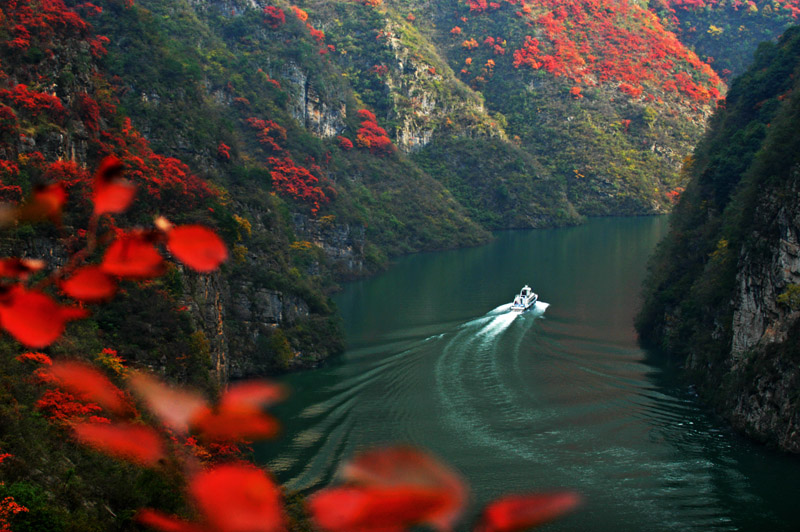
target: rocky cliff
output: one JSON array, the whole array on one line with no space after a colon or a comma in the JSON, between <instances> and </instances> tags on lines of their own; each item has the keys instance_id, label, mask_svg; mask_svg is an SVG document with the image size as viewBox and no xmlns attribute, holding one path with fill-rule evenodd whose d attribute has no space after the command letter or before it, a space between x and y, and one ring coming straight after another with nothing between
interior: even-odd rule
<instances>
[{"instance_id":1,"label":"rocky cliff","mask_svg":"<svg viewBox=\"0 0 800 532\"><path fill-rule=\"evenodd\" d=\"M660 348L684 361L688 376L699 384L700 391L738 428L756 438L792 452L800 452L800 396L797 392L800 376L800 168L800 136L796 127L800 116L800 29L794 28L786 32L777 45L761 45L756 55L755 64L733 83L725 106L713 118L711 129L684 170L692 178L673 219L671 231L653 259L644 306L637 325L645 344Z\"/></svg>"}]
</instances>

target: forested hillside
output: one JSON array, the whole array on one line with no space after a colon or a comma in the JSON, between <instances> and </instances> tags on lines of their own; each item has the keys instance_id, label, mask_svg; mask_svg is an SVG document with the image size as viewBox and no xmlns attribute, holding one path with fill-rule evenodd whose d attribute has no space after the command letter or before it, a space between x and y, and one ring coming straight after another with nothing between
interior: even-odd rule
<instances>
[{"instance_id":1,"label":"forested hillside","mask_svg":"<svg viewBox=\"0 0 800 532\"><path fill-rule=\"evenodd\" d=\"M761 44L750 68L733 82L724 107L715 114L708 133L684 168L690 182L675 211L670 234L657 251L646 286L646 300L637 325L644 341L677 357L703 392L740 430L791 451L800 452L800 437L795 429L798 420L797 367L800 332L800 234L800 201L800 138L797 127L800 116L800 30L792 27L776 44Z\"/></svg>"}]
</instances>

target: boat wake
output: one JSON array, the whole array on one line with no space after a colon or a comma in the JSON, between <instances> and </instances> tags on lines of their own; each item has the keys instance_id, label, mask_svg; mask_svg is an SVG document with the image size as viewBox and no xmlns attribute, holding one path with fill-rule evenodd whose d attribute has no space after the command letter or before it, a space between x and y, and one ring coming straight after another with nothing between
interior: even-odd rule
<instances>
[{"instance_id":1,"label":"boat wake","mask_svg":"<svg viewBox=\"0 0 800 532\"><path fill-rule=\"evenodd\" d=\"M526 313L514 313L518 316L524 316L527 314L533 314L539 316L543 315L550 305L551 304L541 301L537 301L531 309ZM488 312L484 317L493 316L510 313L511 311L512 304L508 303L509 304L503 304Z\"/></svg>"},{"instance_id":2,"label":"boat wake","mask_svg":"<svg viewBox=\"0 0 800 532\"><path fill-rule=\"evenodd\" d=\"M522 312L512 311L512 304L501 305L479 318L466 323L460 327L458 332L442 342L442 350L435 363L436 390L441 406L441 419L464 440L499 451L504 454L540 462L544 459L531 444L529 435L522 441L497 432L492 427L496 421L499 426L509 423L531 425L550 414L547 410L519 409L521 389L527 394L535 393L516 383L519 373L511 370L519 362L517 356L523 345L535 345L538 334L532 329L535 323L544 316L549 304L538 300L529 310ZM496 420L491 423L484 416L488 404Z\"/></svg>"},{"instance_id":3,"label":"boat wake","mask_svg":"<svg viewBox=\"0 0 800 532\"><path fill-rule=\"evenodd\" d=\"M303 420L304 429L294 434L285 449L270 461L271 469L279 474L287 488L294 490L308 489L329 479L341 457L351 454L355 447L363 444L359 419L373 415L372 409L382 404L380 415L394 420L385 424L388 430L395 426L413 426L416 415L386 405L409 403L406 394L420 386L419 375L426 375L442 389L443 418L463 427L480 424L479 417L470 415L468 411L475 405L472 394L477 389L496 388L500 376L493 358L506 350L505 343L518 343L538 318L542 317L548 307L548 303L538 302L530 310L520 313L511 310L511 304L500 305L482 316L456 324L442 324L445 330L420 338L400 341L388 336L378 345L349 351L349 364L328 370L333 374L324 379L330 384L320 391L319 397L296 415ZM429 429L419 426L418 431L405 429L403 434L369 435L379 440L400 439L425 445L424 438ZM515 400L508 393L502 393L507 409ZM471 388L470 381L476 378L485 380L475 388ZM380 397L379 401L362 400L370 397ZM420 365L430 367L421 370Z\"/></svg>"}]
</instances>

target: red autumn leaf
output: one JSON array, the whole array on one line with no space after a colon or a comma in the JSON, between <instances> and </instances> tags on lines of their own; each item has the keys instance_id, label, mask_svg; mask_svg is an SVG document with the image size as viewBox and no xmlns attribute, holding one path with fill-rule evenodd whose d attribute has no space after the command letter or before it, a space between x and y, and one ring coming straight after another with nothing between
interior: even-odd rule
<instances>
[{"instance_id":1,"label":"red autumn leaf","mask_svg":"<svg viewBox=\"0 0 800 532\"><path fill-rule=\"evenodd\" d=\"M44 218L56 222L60 219L63 206L66 202L67 198L67 193L62 183L54 183L56 184L38 186L34 189L31 201L23 207L20 217L23 219L40 219Z\"/></svg>"},{"instance_id":2,"label":"red autumn leaf","mask_svg":"<svg viewBox=\"0 0 800 532\"><path fill-rule=\"evenodd\" d=\"M265 472L249 464L226 464L201 472L193 478L188 490L205 521L201 524L190 523L152 510L143 510L137 516L137 521L144 524L165 532L283 532L286 528L285 518L282 510L280 489Z\"/></svg>"},{"instance_id":3,"label":"red autumn leaf","mask_svg":"<svg viewBox=\"0 0 800 532\"><path fill-rule=\"evenodd\" d=\"M106 213L118 213L126 211L133 200L136 190L135 186L128 181L122 178L124 167L121 161L112 155L102 161L95 175L93 183L93 192L94 212L98 215Z\"/></svg>"},{"instance_id":4,"label":"red autumn leaf","mask_svg":"<svg viewBox=\"0 0 800 532\"><path fill-rule=\"evenodd\" d=\"M276 532L285 530L285 522L281 504L281 490L264 471L253 466L244 464L225 464L202 472L192 479L189 490L212 530L219 532Z\"/></svg>"},{"instance_id":5,"label":"red autumn leaf","mask_svg":"<svg viewBox=\"0 0 800 532\"><path fill-rule=\"evenodd\" d=\"M34 221L49 220L55 223L60 223L62 208L67 198L66 192L62 183L36 186L31 196L20 208L3 209L0 213L0 221L3 223L9 223L15 220L26 221Z\"/></svg>"},{"instance_id":6,"label":"red autumn leaf","mask_svg":"<svg viewBox=\"0 0 800 532\"><path fill-rule=\"evenodd\" d=\"M177 431L184 433L188 431L190 420L202 409L207 408L207 404L204 398L196 393L171 387L143 373L136 373L130 378L129 383L134 392L144 400L150 411L154 413L165 425Z\"/></svg>"},{"instance_id":7,"label":"red autumn leaf","mask_svg":"<svg viewBox=\"0 0 800 532\"><path fill-rule=\"evenodd\" d=\"M106 251L101 266L102 270L107 274L123 278L142 279L155 277L161 274L163 270L163 259L153 244L144 233L129 233L120 237L112 243Z\"/></svg>"},{"instance_id":8,"label":"red autumn leaf","mask_svg":"<svg viewBox=\"0 0 800 532\"><path fill-rule=\"evenodd\" d=\"M104 453L145 466L155 466L164 456L164 446L157 432L150 427L127 424L79 423L74 426L75 435L78 440Z\"/></svg>"},{"instance_id":9,"label":"red autumn leaf","mask_svg":"<svg viewBox=\"0 0 800 532\"><path fill-rule=\"evenodd\" d=\"M125 211L130 205L135 195L136 189L133 185L125 181L111 183L95 189L93 199L95 206L95 214L114 213L120 213Z\"/></svg>"},{"instance_id":10,"label":"red autumn leaf","mask_svg":"<svg viewBox=\"0 0 800 532\"><path fill-rule=\"evenodd\" d=\"M309 509L314 521L320 529L332 532L341 532L402 531L425 522L429 514L435 513L442 504L446 504L446 495L436 490L412 487L384 488L341 487L326 489L312 495L309 501Z\"/></svg>"},{"instance_id":11,"label":"red autumn leaf","mask_svg":"<svg viewBox=\"0 0 800 532\"><path fill-rule=\"evenodd\" d=\"M190 422L191 427L198 432L206 440L218 442L235 442L250 441L271 438L278 434L280 426L275 417L263 412L263 408L283 399L285 395L285 387L268 381L254 380L232 385L222 397L218 409L205 408L198 410Z\"/></svg>"},{"instance_id":12,"label":"red autumn leaf","mask_svg":"<svg viewBox=\"0 0 800 532\"><path fill-rule=\"evenodd\" d=\"M32 274L42 269L45 265L44 261L37 259L4 258L0 260L0 277L23 280L25 280Z\"/></svg>"},{"instance_id":13,"label":"red autumn leaf","mask_svg":"<svg viewBox=\"0 0 800 532\"><path fill-rule=\"evenodd\" d=\"M188 225L173 228L168 234L167 248L176 258L196 271L207 273L216 269L228 258L228 252L224 243L214 231L198 225Z\"/></svg>"},{"instance_id":14,"label":"red autumn leaf","mask_svg":"<svg viewBox=\"0 0 800 532\"><path fill-rule=\"evenodd\" d=\"M136 519L140 524L154 528L164 532L207 532L205 529L180 519L163 514L154 510L146 509L141 511L137 514Z\"/></svg>"},{"instance_id":15,"label":"red autumn leaf","mask_svg":"<svg viewBox=\"0 0 800 532\"><path fill-rule=\"evenodd\" d=\"M577 494L569 492L561 492L561 493L518 495L507 496L490 503L484 511L479 524L476 528L476 532L516 532L535 527L550 521L575 508L580 502L580 498Z\"/></svg>"},{"instance_id":16,"label":"red autumn leaf","mask_svg":"<svg viewBox=\"0 0 800 532\"><path fill-rule=\"evenodd\" d=\"M224 394L221 399L220 404L220 409L233 409L245 407L260 408L267 407L286 398L286 391L284 386L267 381L259 380L251 380L238 383L232 384Z\"/></svg>"},{"instance_id":17,"label":"red autumn leaf","mask_svg":"<svg viewBox=\"0 0 800 532\"><path fill-rule=\"evenodd\" d=\"M98 266L85 266L75 271L73 275L60 283L62 291L68 296L79 301L90 302L97 302L106 301L113 297L116 287L116 281L110 277Z\"/></svg>"},{"instance_id":18,"label":"red autumn leaf","mask_svg":"<svg viewBox=\"0 0 800 532\"><path fill-rule=\"evenodd\" d=\"M279 430L280 426L277 420L270 415L253 408L223 409L216 411L205 408L197 412L191 421L191 427L198 432L205 440L217 442L239 442L266 439L275 437Z\"/></svg>"},{"instance_id":19,"label":"red autumn leaf","mask_svg":"<svg viewBox=\"0 0 800 532\"><path fill-rule=\"evenodd\" d=\"M132 412L133 408L127 401L123 392L116 386L101 372L89 365L78 362L68 362L58 361L44 371L49 382L53 382L66 391L86 398L96 403L110 411L119 415L125 415Z\"/></svg>"},{"instance_id":20,"label":"red autumn leaf","mask_svg":"<svg viewBox=\"0 0 800 532\"><path fill-rule=\"evenodd\" d=\"M67 321L82 319L88 316L89 312L85 309L79 307L71 306L60 307L59 316L62 320Z\"/></svg>"},{"instance_id":21,"label":"red autumn leaf","mask_svg":"<svg viewBox=\"0 0 800 532\"><path fill-rule=\"evenodd\" d=\"M85 310L73 307L64 307L59 305L49 296L41 292L20 287L13 287L4 297L0 305L0 325L10 334L21 343L34 348L43 348L54 342L63 332L67 321L83 318L88 314Z\"/></svg>"},{"instance_id":22,"label":"red autumn leaf","mask_svg":"<svg viewBox=\"0 0 800 532\"><path fill-rule=\"evenodd\" d=\"M383 521L380 528L400 530L414 525L426 524L441 530L450 530L462 512L467 499L467 490L459 476L427 454L410 448L398 447L371 451L360 455L343 467L340 475L346 486L319 491L312 498L310 507L316 523L332 531L364 529L371 530L384 517L392 516L393 522ZM335 516L325 515L325 509L334 506L339 508ZM391 502L385 497L392 497Z\"/></svg>"}]
</instances>

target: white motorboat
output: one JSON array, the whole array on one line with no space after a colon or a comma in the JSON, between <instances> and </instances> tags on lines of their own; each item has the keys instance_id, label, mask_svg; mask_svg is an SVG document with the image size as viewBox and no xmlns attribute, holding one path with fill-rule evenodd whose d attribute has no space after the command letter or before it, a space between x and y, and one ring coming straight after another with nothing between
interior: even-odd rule
<instances>
[{"instance_id":1,"label":"white motorboat","mask_svg":"<svg viewBox=\"0 0 800 532\"><path fill-rule=\"evenodd\" d=\"M538 299L538 295L532 291L529 285L525 285L519 294L515 297L511 306L510 310L514 312L523 312L529 309L535 305Z\"/></svg>"}]
</instances>

